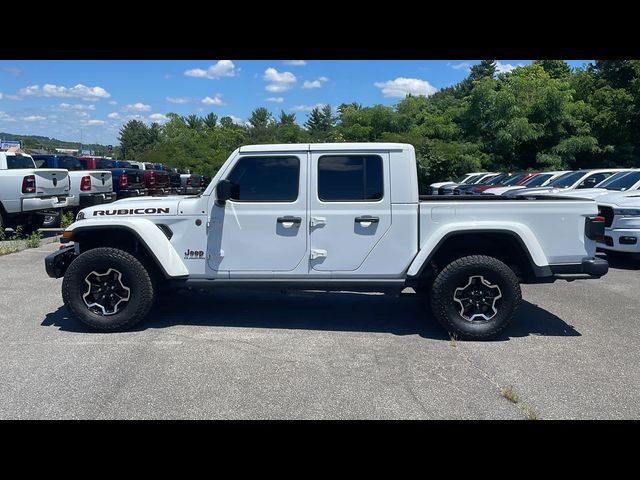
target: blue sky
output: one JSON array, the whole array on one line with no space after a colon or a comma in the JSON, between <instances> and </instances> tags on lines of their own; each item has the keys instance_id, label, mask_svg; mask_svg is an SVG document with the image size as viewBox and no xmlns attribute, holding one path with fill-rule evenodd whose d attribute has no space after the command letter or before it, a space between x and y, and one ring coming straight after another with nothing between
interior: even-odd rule
<instances>
[{"instance_id":1,"label":"blue sky","mask_svg":"<svg viewBox=\"0 0 640 480\"><path fill-rule=\"evenodd\" d=\"M282 110L296 113L298 122L303 124L309 110L319 104L329 104L335 107L341 103L355 101L367 106L377 104L394 105L408 93L429 95L438 89L457 83L467 75L469 66L479 61L475 60L400 61L300 60L289 61L277 60L82 61L0 61L0 132L41 135L71 141L89 143L116 144L119 127L132 117L148 122L165 123L167 113L174 112L182 115L216 113L218 117L231 116L238 122L245 122L253 109L264 105L276 115ZM519 65L528 64L530 60L498 60L499 71L506 71ZM586 60L568 61L572 67L584 66Z\"/></svg>"}]
</instances>

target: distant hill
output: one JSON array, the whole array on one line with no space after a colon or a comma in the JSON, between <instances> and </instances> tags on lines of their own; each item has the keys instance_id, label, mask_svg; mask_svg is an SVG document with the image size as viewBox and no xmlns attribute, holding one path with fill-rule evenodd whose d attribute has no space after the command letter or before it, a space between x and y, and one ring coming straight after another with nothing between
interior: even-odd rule
<instances>
[{"instance_id":1,"label":"distant hill","mask_svg":"<svg viewBox=\"0 0 640 480\"><path fill-rule=\"evenodd\" d=\"M47 137L34 135L20 135L4 132L0 132L0 139L5 140L20 140L22 143L22 148L26 151L33 150L46 150L47 152L54 153L56 148L61 148L80 149L80 142L75 142L65 141ZM96 144L82 144L83 149L93 150L96 155L106 155L109 153L106 145Z\"/></svg>"}]
</instances>

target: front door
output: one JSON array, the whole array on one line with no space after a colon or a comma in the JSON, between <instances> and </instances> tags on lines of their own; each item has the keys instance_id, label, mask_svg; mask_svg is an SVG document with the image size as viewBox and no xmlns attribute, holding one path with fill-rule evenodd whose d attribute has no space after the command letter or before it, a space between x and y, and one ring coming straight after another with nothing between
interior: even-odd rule
<instances>
[{"instance_id":1,"label":"front door","mask_svg":"<svg viewBox=\"0 0 640 480\"><path fill-rule=\"evenodd\" d=\"M208 259L210 268L216 271L241 272L262 272L291 271L306 257L307 245L307 170L308 156L307 152L267 155L240 155L229 168L223 177L232 182L232 198L223 206L216 205L212 206L208 238Z\"/></svg>"},{"instance_id":2,"label":"front door","mask_svg":"<svg viewBox=\"0 0 640 480\"><path fill-rule=\"evenodd\" d=\"M358 269L379 240L383 237L391 225L391 204L389 190L389 154L384 152L348 153L333 154L329 152L319 152L311 154L310 173L311 192L310 199L310 266L316 271L353 271Z\"/></svg>"}]
</instances>

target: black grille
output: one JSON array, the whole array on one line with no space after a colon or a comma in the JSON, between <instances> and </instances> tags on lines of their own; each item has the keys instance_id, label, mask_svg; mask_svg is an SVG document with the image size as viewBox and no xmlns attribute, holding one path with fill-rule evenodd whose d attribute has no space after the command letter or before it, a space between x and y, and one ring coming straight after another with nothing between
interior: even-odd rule
<instances>
[{"instance_id":1,"label":"black grille","mask_svg":"<svg viewBox=\"0 0 640 480\"><path fill-rule=\"evenodd\" d=\"M614 213L612 208L607 206L603 206L599 205L598 208L598 214L603 217L605 218L605 226L607 227L611 227L614 217Z\"/></svg>"}]
</instances>

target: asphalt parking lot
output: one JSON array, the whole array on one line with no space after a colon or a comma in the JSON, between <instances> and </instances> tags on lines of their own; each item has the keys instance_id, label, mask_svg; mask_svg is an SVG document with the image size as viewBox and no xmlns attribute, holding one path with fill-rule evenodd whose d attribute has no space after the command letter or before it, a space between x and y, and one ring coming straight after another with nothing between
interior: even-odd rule
<instances>
[{"instance_id":1,"label":"asphalt parking lot","mask_svg":"<svg viewBox=\"0 0 640 480\"><path fill-rule=\"evenodd\" d=\"M431 318L424 301L408 289L401 295L296 292L284 293L231 290L208 293L182 293L163 300L145 323L131 333L93 334L68 315L60 296L61 281L46 277L42 258L58 246L53 244L0 257L0 418L59 419L297 418L364 419L525 419L532 414L543 419L617 419L640 418L640 297L640 262L615 260L609 274L601 280L523 286L524 303L520 318L497 340L486 342L454 342ZM514 405L500 393L509 386L520 400Z\"/></svg>"}]
</instances>

